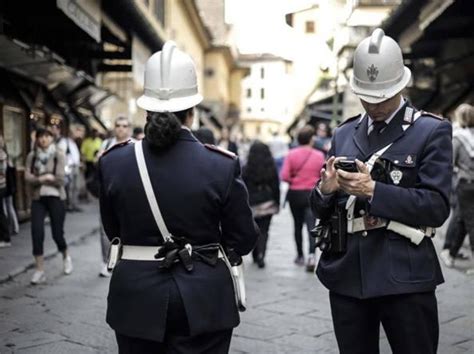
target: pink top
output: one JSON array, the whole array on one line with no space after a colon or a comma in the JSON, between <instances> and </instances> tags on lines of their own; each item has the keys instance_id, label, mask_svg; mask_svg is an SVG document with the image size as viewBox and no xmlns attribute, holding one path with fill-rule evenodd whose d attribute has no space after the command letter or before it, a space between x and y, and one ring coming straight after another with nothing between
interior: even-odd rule
<instances>
[{"instance_id":1,"label":"pink top","mask_svg":"<svg viewBox=\"0 0 474 354\"><path fill-rule=\"evenodd\" d=\"M290 189L295 190L311 190L320 177L320 172L325 162L325 158L323 153L308 146L304 146L291 149L286 158L285 158L281 173L281 178L290 184Z\"/></svg>"}]
</instances>

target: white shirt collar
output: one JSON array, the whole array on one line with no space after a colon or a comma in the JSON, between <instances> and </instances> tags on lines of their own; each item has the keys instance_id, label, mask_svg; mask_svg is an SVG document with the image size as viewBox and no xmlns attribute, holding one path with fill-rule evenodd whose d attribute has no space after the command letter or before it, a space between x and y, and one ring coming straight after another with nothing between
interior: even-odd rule
<instances>
[{"instance_id":1,"label":"white shirt collar","mask_svg":"<svg viewBox=\"0 0 474 354\"><path fill-rule=\"evenodd\" d=\"M403 106L405 104L406 100L402 97L401 97L399 106L398 107L385 121L386 124L388 125L395 116ZM371 117L367 114L368 120L368 127L370 131L370 128L373 123L373 121Z\"/></svg>"},{"instance_id":2,"label":"white shirt collar","mask_svg":"<svg viewBox=\"0 0 474 354\"><path fill-rule=\"evenodd\" d=\"M184 129L190 132L191 132L191 129L188 127L184 125L181 125L181 129Z\"/></svg>"}]
</instances>

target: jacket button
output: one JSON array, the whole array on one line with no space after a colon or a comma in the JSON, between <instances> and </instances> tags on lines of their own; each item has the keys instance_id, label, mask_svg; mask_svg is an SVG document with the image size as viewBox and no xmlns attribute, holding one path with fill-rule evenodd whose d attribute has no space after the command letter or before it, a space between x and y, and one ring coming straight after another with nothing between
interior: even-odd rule
<instances>
[{"instance_id":1,"label":"jacket button","mask_svg":"<svg viewBox=\"0 0 474 354\"><path fill-rule=\"evenodd\" d=\"M399 164L399 160L394 160L395 165L396 164Z\"/></svg>"},{"instance_id":2,"label":"jacket button","mask_svg":"<svg viewBox=\"0 0 474 354\"><path fill-rule=\"evenodd\" d=\"M368 231L363 231L362 234L362 236L366 237L368 233L366 232Z\"/></svg>"},{"instance_id":3,"label":"jacket button","mask_svg":"<svg viewBox=\"0 0 474 354\"><path fill-rule=\"evenodd\" d=\"M359 212L359 214L363 216L364 214L365 216L365 210L361 209Z\"/></svg>"}]
</instances>

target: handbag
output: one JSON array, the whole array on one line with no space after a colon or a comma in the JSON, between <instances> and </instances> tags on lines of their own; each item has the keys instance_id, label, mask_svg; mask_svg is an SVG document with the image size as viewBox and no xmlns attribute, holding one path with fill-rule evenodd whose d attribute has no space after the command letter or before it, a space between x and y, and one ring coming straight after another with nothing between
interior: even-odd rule
<instances>
[{"instance_id":1,"label":"handbag","mask_svg":"<svg viewBox=\"0 0 474 354\"><path fill-rule=\"evenodd\" d=\"M264 216L277 214L279 210L279 206L274 200L270 200L251 206L252 213L254 218L262 217Z\"/></svg>"}]
</instances>

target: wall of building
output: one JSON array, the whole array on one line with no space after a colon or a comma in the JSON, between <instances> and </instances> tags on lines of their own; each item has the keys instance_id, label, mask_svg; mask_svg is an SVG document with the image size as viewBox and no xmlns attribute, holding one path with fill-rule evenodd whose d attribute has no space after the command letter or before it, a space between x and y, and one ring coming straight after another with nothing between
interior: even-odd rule
<instances>
[{"instance_id":1,"label":"wall of building","mask_svg":"<svg viewBox=\"0 0 474 354\"><path fill-rule=\"evenodd\" d=\"M250 75L246 77L242 80L242 87L241 100L242 104L241 117L241 123L246 136L252 139L259 137L261 140L272 134L264 126L269 128L273 131L280 130L280 127L291 123L293 116L291 112L291 83L291 79L289 71L290 63L283 59L276 59L267 61L258 61L250 63Z\"/></svg>"},{"instance_id":2,"label":"wall of building","mask_svg":"<svg viewBox=\"0 0 474 354\"><path fill-rule=\"evenodd\" d=\"M165 29L168 39L175 41L181 49L189 54L193 59L196 65L198 84L201 94L206 95L204 87L205 49L205 44L201 41L193 24L184 6L183 2L189 0L167 0L165 7Z\"/></svg>"},{"instance_id":3,"label":"wall of building","mask_svg":"<svg viewBox=\"0 0 474 354\"><path fill-rule=\"evenodd\" d=\"M227 103L230 101L230 69L223 53L217 50L208 52L205 55L204 84L205 100Z\"/></svg>"}]
</instances>

